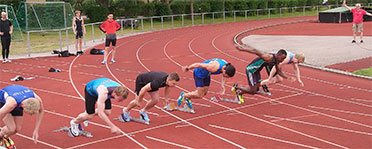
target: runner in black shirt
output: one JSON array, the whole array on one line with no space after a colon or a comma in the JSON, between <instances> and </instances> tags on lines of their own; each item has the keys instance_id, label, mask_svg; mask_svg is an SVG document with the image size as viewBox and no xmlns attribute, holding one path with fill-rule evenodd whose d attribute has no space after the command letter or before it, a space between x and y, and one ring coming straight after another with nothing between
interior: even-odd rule
<instances>
[{"instance_id":1,"label":"runner in black shirt","mask_svg":"<svg viewBox=\"0 0 372 149\"><path fill-rule=\"evenodd\" d=\"M172 73L168 75L167 73L159 71L152 71L150 72L142 73L136 77L136 98L130 102L126 108L123 108L123 114L122 114L124 121L130 121L130 113L129 111L136 106L140 106L140 102L141 103L146 92L150 93L151 99L143 109L139 111L141 116L145 121L149 122L150 120L147 115L147 111L153 107L158 103L159 97L159 88L164 87L165 87L164 94L164 95L166 99L168 95L170 91L170 87L172 87L176 85L179 80L179 77L177 73ZM166 100L166 104L167 104L168 101Z\"/></svg>"},{"instance_id":2,"label":"runner in black shirt","mask_svg":"<svg viewBox=\"0 0 372 149\"><path fill-rule=\"evenodd\" d=\"M82 39L84 35L85 37L86 31L83 18L81 16L81 12L78 10L76 10L75 13L76 16L73 18L72 25L73 30L75 35L76 41L75 47L77 52L76 54L83 54L82 49ZM80 48L78 48L78 46L79 44Z\"/></svg>"},{"instance_id":3,"label":"runner in black shirt","mask_svg":"<svg viewBox=\"0 0 372 149\"><path fill-rule=\"evenodd\" d=\"M3 63L10 62L12 61L8 58L9 56L9 51L11 40L11 35L13 31L13 26L11 22L7 18L7 13L3 12L1 13L0 28L0 32L2 48Z\"/></svg>"}]
</instances>

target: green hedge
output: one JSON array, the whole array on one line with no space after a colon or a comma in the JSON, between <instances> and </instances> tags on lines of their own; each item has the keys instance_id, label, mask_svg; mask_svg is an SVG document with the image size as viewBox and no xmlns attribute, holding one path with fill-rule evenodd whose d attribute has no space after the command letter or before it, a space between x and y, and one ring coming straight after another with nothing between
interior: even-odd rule
<instances>
[{"instance_id":1,"label":"green hedge","mask_svg":"<svg viewBox=\"0 0 372 149\"><path fill-rule=\"evenodd\" d=\"M99 6L96 4L94 4L95 0L89 2L91 3L83 6L84 13L88 15L93 20L98 20L102 21L106 15L106 12L109 10L113 10L115 16L135 17L140 16L158 16L174 14L190 14L190 0L185 1L183 0L173 0L170 4L162 3L158 0L154 2L150 3L145 3L141 1L137 1L137 4L133 1L125 1L121 0L113 1L108 10ZM323 0L225 0L225 11L257 9L276 8L285 7L308 6L322 5ZM193 7L195 13L208 12L219 12L223 11L223 4L222 0L194 0ZM358 3L372 3L372 0L353 0L353 2ZM343 4L338 0L329 0L329 4ZM278 10L274 10L270 13L278 13Z\"/></svg>"}]
</instances>

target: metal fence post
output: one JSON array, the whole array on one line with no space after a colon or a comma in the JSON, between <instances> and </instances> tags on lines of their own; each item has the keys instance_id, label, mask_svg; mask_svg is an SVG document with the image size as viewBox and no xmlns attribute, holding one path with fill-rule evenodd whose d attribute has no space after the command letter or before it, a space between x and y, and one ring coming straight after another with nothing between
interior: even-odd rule
<instances>
[{"instance_id":1,"label":"metal fence post","mask_svg":"<svg viewBox=\"0 0 372 149\"><path fill-rule=\"evenodd\" d=\"M59 30L59 34L60 46L60 51L62 51L62 39L61 30Z\"/></svg>"},{"instance_id":2,"label":"metal fence post","mask_svg":"<svg viewBox=\"0 0 372 149\"><path fill-rule=\"evenodd\" d=\"M223 20L225 23L225 19L226 15L225 11L223 11Z\"/></svg>"},{"instance_id":3,"label":"metal fence post","mask_svg":"<svg viewBox=\"0 0 372 149\"><path fill-rule=\"evenodd\" d=\"M194 26L194 13L191 13L192 26Z\"/></svg>"},{"instance_id":4,"label":"metal fence post","mask_svg":"<svg viewBox=\"0 0 372 149\"><path fill-rule=\"evenodd\" d=\"M121 33L123 33L123 20L121 20Z\"/></svg>"},{"instance_id":5,"label":"metal fence post","mask_svg":"<svg viewBox=\"0 0 372 149\"><path fill-rule=\"evenodd\" d=\"M236 11L233 11L234 17L234 22L236 22Z\"/></svg>"},{"instance_id":6,"label":"metal fence post","mask_svg":"<svg viewBox=\"0 0 372 149\"><path fill-rule=\"evenodd\" d=\"M153 17L151 17L151 30L153 30Z\"/></svg>"},{"instance_id":7,"label":"metal fence post","mask_svg":"<svg viewBox=\"0 0 372 149\"><path fill-rule=\"evenodd\" d=\"M256 17L260 16L259 15L259 10L257 8L256 12L257 10Z\"/></svg>"},{"instance_id":8,"label":"metal fence post","mask_svg":"<svg viewBox=\"0 0 372 149\"><path fill-rule=\"evenodd\" d=\"M292 6L292 16L294 16L294 8Z\"/></svg>"},{"instance_id":9,"label":"metal fence post","mask_svg":"<svg viewBox=\"0 0 372 149\"><path fill-rule=\"evenodd\" d=\"M272 17L270 15L270 9L268 9L268 18Z\"/></svg>"},{"instance_id":10,"label":"metal fence post","mask_svg":"<svg viewBox=\"0 0 372 149\"><path fill-rule=\"evenodd\" d=\"M131 31L133 34L134 30L134 25L133 27L134 23L134 19L131 19Z\"/></svg>"},{"instance_id":11,"label":"metal fence post","mask_svg":"<svg viewBox=\"0 0 372 149\"><path fill-rule=\"evenodd\" d=\"M31 52L30 47L30 34L27 30L27 38L28 44L27 42L28 48L28 56L30 57Z\"/></svg>"},{"instance_id":12,"label":"metal fence post","mask_svg":"<svg viewBox=\"0 0 372 149\"><path fill-rule=\"evenodd\" d=\"M144 27L143 18L141 18L141 21L142 31L144 31Z\"/></svg>"},{"instance_id":13,"label":"metal fence post","mask_svg":"<svg viewBox=\"0 0 372 149\"><path fill-rule=\"evenodd\" d=\"M174 28L174 16L173 15L171 16L172 28Z\"/></svg>"},{"instance_id":14,"label":"metal fence post","mask_svg":"<svg viewBox=\"0 0 372 149\"><path fill-rule=\"evenodd\" d=\"M93 42L95 42L94 31L94 24L92 24L92 38Z\"/></svg>"},{"instance_id":15,"label":"metal fence post","mask_svg":"<svg viewBox=\"0 0 372 149\"><path fill-rule=\"evenodd\" d=\"M101 40L104 41L104 34L105 33L101 32Z\"/></svg>"},{"instance_id":16,"label":"metal fence post","mask_svg":"<svg viewBox=\"0 0 372 149\"><path fill-rule=\"evenodd\" d=\"M163 29L163 16L161 16L161 29Z\"/></svg>"},{"instance_id":17,"label":"metal fence post","mask_svg":"<svg viewBox=\"0 0 372 149\"><path fill-rule=\"evenodd\" d=\"M68 52L69 50L69 46L68 33L68 29L66 29L66 46Z\"/></svg>"},{"instance_id":18,"label":"metal fence post","mask_svg":"<svg viewBox=\"0 0 372 149\"><path fill-rule=\"evenodd\" d=\"M245 10L245 20L247 20L247 12L249 11Z\"/></svg>"},{"instance_id":19,"label":"metal fence post","mask_svg":"<svg viewBox=\"0 0 372 149\"><path fill-rule=\"evenodd\" d=\"M282 15L282 8L278 9L280 10L280 18Z\"/></svg>"},{"instance_id":20,"label":"metal fence post","mask_svg":"<svg viewBox=\"0 0 372 149\"><path fill-rule=\"evenodd\" d=\"M184 15L182 13L181 17L182 15L182 28L184 25Z\"/></svg>"},{"instance_id":21,"label":"metal fence post","mask_svg":"<svg viewBox=\"0 0 372 149\"><path fill-rule=\"evenodd\" d=\"M303 10L303 16L307 15L306 14L306 11L305 13L306 9L305 10L306 7L304 5Z\"/></svg>"},{"instance_id":22,"label":"metal fence post","mask_svg":"<svg viewBox=\"0 0 372 149\"><path fill-rule=\"evenodd\" d=\"M202 24L204 24L204 13L202 13Z\"/></svg>"},{"instance_id":23,"label":"metal fence post","mask_svg":"<svg viewBox=\"0 0 372 149\"><path fill-rule=\"evenodd\" d=\"M215 15L214 14L216 13L212 12L212 24L214 24L214 17Z\"/></svg>"}]
</instances>

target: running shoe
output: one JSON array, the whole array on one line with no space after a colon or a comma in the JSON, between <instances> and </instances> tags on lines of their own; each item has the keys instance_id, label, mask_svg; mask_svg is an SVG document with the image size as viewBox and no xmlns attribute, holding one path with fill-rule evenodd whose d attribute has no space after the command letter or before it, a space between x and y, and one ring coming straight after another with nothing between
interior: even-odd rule
<instances>
[{"instance_id":1,"label":"running shoe","mask_svg":"<svg viewBox=\"0 0 372 149\"><path fill-rule=\"evenodd\" d=\"M2 63L6 63L8 61L4 59L2 62Z\"/></svg>"},{"instance_id":2,"label":"running shoe","mask_svg":"<svg viewBox=\"0 0 372 149\"><path fill-rule=\"evenodd\" d=\"M236 88L238 84L236 82L231 89L232 93L234 93L235 94L237 90L237 88Z\"/></svg>"},{"instance_id":3,"label":"running shoe","mask_svg":"<svg viewBox=\"0 0 372 149\"><path fill-rule=\"evenodd\" d=\"M100 63L102 64L106 64L106 61L104 60Z\"/></svg>"},{"instance_id":4,"label":"running shoe","mask_svg":"<svg viewBox=\"0 0 372 149\"><path fill-rule=\"evenodd\" d=\"M141 116L141 118L147 122L151 121L150 120L147 114L147 112L144 112L140 110L139 112Z\"/></svg>"},{"instance_id":5,"label":"running shoe","mask_svg":"<svg viewBox=\"0 0 372 149\"><path fill-rule=\"evenodd\" d=\"M13 62L9 59L5 60L8 62ZM362 41L361 40L361 42L362 42Z\"/></svg>"},{"instance_id":6,"label":"running shoe","mask_svg":"<svg viewBox=\"0 0 372 149\"><path fill-rule=\"evenodd\" d=\"M244 100L242 96L240 91L235 92L237 93L237 96L240 102L243 103L244 103Z\"/></svg>"},{"instance_id":7,"label":"running shoe","mask_svg":"<svg viewBox=\"0 0 372 149\"><path fill-rule=\"evenodd\" d=\"M123 113L120 115L122 119L126 122L129 122L130 120L130 112L125 112L125 108L123 108Z\"/></svg>"},{"instance_id":8,"label":"running shoe","mask_svg":"<svg viewBox=\"0 0 372 149\"><path fill-rule=\"evenodd\" d=\"M180 106L184 100L184 92L181 92L181 93L178 99L177 98L177 102L178 106Z\"/></svg>"},{"instance_id":9,"label":"running shoe","mask_svg":"<svg viewBox=\"0 0 372 149\"><path fill-rule=\"evenodd\" d=\"M111 59L111 62L113 63L117 62L113 59Z\"/></svg>"},{"instance_id":10,"label":"running shoe","mask_svg":"<svg viewBox=\"0 0 372 149\"><path fill-rule=\"evenodd\" d=\"M352 40L352 43L356 43L356 41L354 40Z\"/></svg>"},{"instance_id":11,"label":"running shoe","mask_svg":"<svg viewBox=\"0 0 372 149\"><path fill-rule=\"evenodd\" d=\"M70 129L68 130L70 130L72 135L76 137L77 136L79 135L79 131L82 129L80 125L75 123L74 124L74 120L71 120L70 123Z\"/></svg>"},{"instance_id":12,"label":"running shoe","mask_svg":"<svg viewBox=\"0 0 372 149\"><path fill-rule=\"evenodd\" d=\"M360 43L363 43L363 40L361 40Z\"/></svg>"},{"instance_id":13,"label":"running shoe","mask_svg":"<svg viewBox=\"0 0 372 149\"><path fill-rule=\"evenodd\" d=\"M262 85L263 91L266 93L264 94L271 95L270 91L269 91L267 86L266 85Z\"/></svg>"},{"instance_id":14,"label":"running shoe","mask_svg":"<svg viewBox=\"0 0 372 149\"><path fill-rule=\"evenodd\" d=\"M193 109L191 100L186 98L185 99L187 104L190 109Z\"/></svg>"},{"instance_id":15,"label":"running shoe","mask_svg":"<svg viewBox=\"0 0 372 149\"><path fill-rule=\"evenodd\" d=\"M6 148L9 149L14 149L15 148L14 143L14 141L9 137L7 138L3 138L3 142L4 142Z\"/></svg>"}]
</instances>

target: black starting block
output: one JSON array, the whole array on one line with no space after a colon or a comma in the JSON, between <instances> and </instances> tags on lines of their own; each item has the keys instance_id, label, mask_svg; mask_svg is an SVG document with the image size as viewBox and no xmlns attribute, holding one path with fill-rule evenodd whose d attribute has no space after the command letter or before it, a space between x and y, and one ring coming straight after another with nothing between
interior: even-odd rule
<instances>
[{"instance_id":1,"label":"black starting block","mask_svg":"<svg viewBox=\"0 0 372 149\"><path fill-rule=\"evenodd\" d=\"M68 136L73 137L77 137L73 135L72 135L70 131L69 132L69 127L65 126L57 130L52 131L55 132L59 132L64 131L68 132ZM79 133L78 137L79 136L84 136L90 138L94 137L93 136L90 132L85 132L87 131L80 130Z\"/></svg>"},{"instance_id":2,"label":"black starting block","mask_svg":"<svg viewBox=\"0 0 372 149\"><path fill-rule=\"evenodd\" d=\"M259 94L271 96L272 94L270 92L260 91L262 90L258 91L255 93Z\"/></svg>"},{"instance_id":3,"label":"black starting block","mask_svg":"<svg viewBox=\"0 0 372 149\"><path fill-rule=\"evenodd\" d=\"M175 103L169 103L168 105L164 107L165 110L170 111L179 111L189 113L197 113L192 109L190 109L185 103L183 108L181 108L176 106Z\"/></svg>"},{"instance_id":4,"label":"black starting block","mask_svg":"<svg viewBox=\"0 0 372 149\"><path fill-rule=\"evenodd\" d=\"M131 121L144 124L149 125L150 123L150 122L143 120L145 119L139 118L130 117L130 121ZM122 122L127 122L125 121L124 120L120 114L118 118L114 118L114 120L118 120Z\"/></svg>"}]
</instances>

